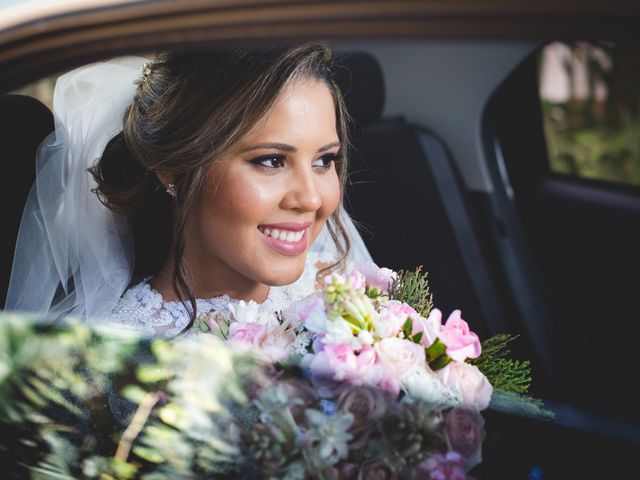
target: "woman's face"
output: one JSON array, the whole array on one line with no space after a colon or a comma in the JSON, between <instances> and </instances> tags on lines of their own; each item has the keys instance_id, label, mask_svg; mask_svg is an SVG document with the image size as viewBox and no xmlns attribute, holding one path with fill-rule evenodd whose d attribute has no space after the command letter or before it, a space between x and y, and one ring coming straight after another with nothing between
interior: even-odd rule
<instances>
[{"instance_id":1,"label":"woman's face","mask_svg":"<svg viewBox=\"0 0 640 480\"><path fill-rule=\"evenodd\" d=\"M230 151L217 160L208 172L198 205L192 214L187 228L186 261L194 280L197 296L227 293L242 298L251 298L252 293L267 285L282 285L292 283L302 274L308 249L340 202L340 185L335 163L339 158L341 147L336 129L335 106L329 89L323 82L302 78L285 88L267 115Z\"/></svg>"}]
</instances>

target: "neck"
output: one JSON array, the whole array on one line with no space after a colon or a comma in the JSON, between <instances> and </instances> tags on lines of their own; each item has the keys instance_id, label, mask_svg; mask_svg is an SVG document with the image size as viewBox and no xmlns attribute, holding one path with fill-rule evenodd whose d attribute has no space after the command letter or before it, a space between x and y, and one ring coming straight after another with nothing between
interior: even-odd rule
<instances>
[{"instance_id":1,"label":"neck","mask_svg":"<svg viewBox=\"0 0 640 480\"><path fill-rule=\"evenodd\" d=\"M187 279L193 290L195 297L203 299L218 297L226 294L235 299L248 301L252 300L261 303L266 299L269 292L269 286L249 280L228 268L216 268L216 265L202 265L202 263L189 262L187 256L182 260L187 267ZM165 301L174 301L180 299L173 285L174 267L174 258L172 253L161 269L150 282L151 287L160 293Z\"/></svg>"}]
</instances>

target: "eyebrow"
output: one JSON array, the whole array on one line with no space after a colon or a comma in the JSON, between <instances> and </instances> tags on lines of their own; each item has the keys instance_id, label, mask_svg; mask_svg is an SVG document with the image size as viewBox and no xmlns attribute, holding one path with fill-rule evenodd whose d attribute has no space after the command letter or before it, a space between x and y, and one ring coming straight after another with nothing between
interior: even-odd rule
<instances>
[{"instance_id":1,"label":"eyebrow","mask_svg":"<svg viewBox=\"0 0 640 480\"><path fill-rule=\"evenodd\" d=\"M274 149L282 151L291 152L298 151L295 147L287 144L277 143L260 143L246 148L241 151L242 153L254 150L261 149ZM341 146L341 142L333 142L318 149L318 153L327 151L332 148Z\"/></svg>"}]
</instances>

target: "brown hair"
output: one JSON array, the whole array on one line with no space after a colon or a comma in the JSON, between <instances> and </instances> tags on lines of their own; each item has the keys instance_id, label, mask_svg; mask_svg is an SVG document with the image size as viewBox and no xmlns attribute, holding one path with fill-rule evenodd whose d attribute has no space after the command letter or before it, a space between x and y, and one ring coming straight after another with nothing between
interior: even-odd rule
<instances>
[{"instance_id":1,"label":"brown hair","mask_svg":"<svg viewBox=\"0 0 640 480\"><path fill-rule=\"evenodd\" d=\"M90 170L97 182L96 194L107 207L126 217L133 227L135 240L135 256L134 279L157 274L173 248L174 262L173 289L185 306L189 302L192 323L197 315L195 297L183 260L185 244L184 233L189 211L198 198L207 170L218 157L236 144L268 111L284 87L299 78L310 78L325 82L332 94L336 113L336 127L344 159L335 165L343 187L346 176L346 156L348 144L348 117L341 94L332 77L333 55L328 47L316 43L290 48L216 50L163 53L151 63L126 114L123 131L110 141L97 165ZM333 270L343 267L350 245L348 235L336 211L327 223L329 232L341 256L337 262L325 270ZM156 171L173 177L177 194L174 200L168 196L157 178Z\"/></svg>"}]
</instances>

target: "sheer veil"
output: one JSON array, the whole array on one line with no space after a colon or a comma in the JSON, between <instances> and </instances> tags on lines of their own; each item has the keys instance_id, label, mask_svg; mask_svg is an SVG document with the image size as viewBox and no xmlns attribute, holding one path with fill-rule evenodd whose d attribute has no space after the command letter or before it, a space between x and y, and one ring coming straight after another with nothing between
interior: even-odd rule
<instances>
[{"instance_id":1,"label":"sheer veil","mask_svg":"<svg viewBox=\"0 0 640 480\"><path fill-rule=\"evenodd\" d=\"M66 316L94 320L107 317L131 282L133 270L133 234L127 223L103 205L92 191L97 185L87 169L96 163L110 139L122 130L125 111L133 100L144 65L149 60L141 57L122 57L85 66L60 76L55 87L53 106L55 129L42 143L37 152L36 179L28 198L19 232L6 305L7 310L32 312L54 319ZM371 257L348 215L343 211L342 219L353 243L352 262L370 261ZM311 248L316 251L335 248L329 235L324 231Z\"/></svg>"},{"instance_id":2,"label":"sheer veil","mask_svg":"<svg viewBox=\"0 0 640 480\"><path fill-rule=\"evenodd\" d=\"M130 282L133 268L133 238L129 227L101 203L91 191L96 185L88 169L100 158L108 141L122 129L124 113L136 94L136 82L147 59L136 57L123 57L82 67L59 77L55 87L53 102L55 129L39 146L36 161L36 179L28 198L19 232L5 309L33 312L53 318L72 316L88 319L97 319L107 316Z\"/></svg>"}]
</instances>

